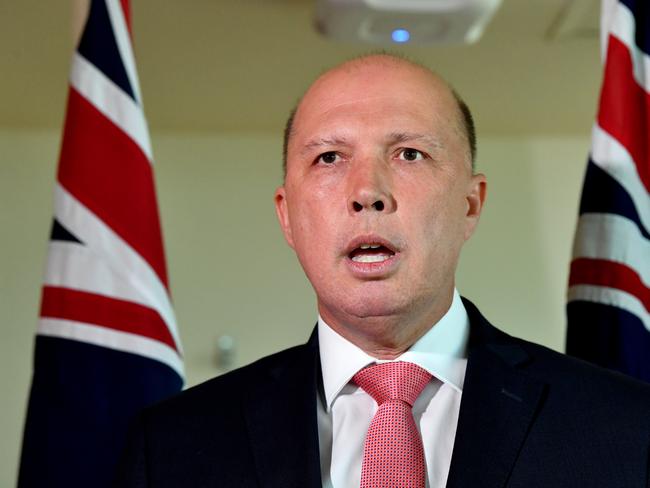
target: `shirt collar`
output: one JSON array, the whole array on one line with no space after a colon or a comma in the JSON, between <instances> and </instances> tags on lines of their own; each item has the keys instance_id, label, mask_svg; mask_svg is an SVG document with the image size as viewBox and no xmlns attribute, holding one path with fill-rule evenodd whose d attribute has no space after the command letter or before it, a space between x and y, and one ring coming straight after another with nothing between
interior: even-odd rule
<instances>
[{"instance_id":1,"label":"shirt collar","mask_svg":"<svg viewBox=\"0 0 650 488\"><path fill-rule=\"evenodd\" d=\"M452 304L443 317L432 327L408 350L393 361L407 361L417 364L441 381L462 392L467 354L467 346L469 334L469 318L458 292L454 290ZM326 407L328 411L337 396L359 370L368 365L385 361L374 358L336 332L319 316L318 321L318 333L321 365Z\"/></svg>"}]
</instances>

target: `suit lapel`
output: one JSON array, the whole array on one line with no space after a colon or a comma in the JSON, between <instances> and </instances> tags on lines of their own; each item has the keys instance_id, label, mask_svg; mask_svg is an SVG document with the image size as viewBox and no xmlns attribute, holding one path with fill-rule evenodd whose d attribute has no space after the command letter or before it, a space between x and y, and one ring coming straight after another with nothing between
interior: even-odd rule
<instances>
[{"instance_id":1,"label":"suit lapel","mask_svg":"<svg viewBox=\"0 0 650 488\"><path fill-rule=\"evenodd\" d=\"M487 488L501 488L505 486L536 413L541 405L546 384L526 375L524 366L530 357L512 338L492 327L469 301L463 300L472 324L467 369L463 390L459 419L447 487L452 488L482 487ZM320 372L317 335L314 333L307 344L296 351L293 361L269 371L265 379L257 382L244 402L249 438L260 485L265 487L321 487L321 481L316 406Z\"/></svg>"},{"instance_id":2,"label":"suit lapel","mask_svg":"<svg viewBox=\"0 0 650 488\"><path fill-rule=\"evenodd\" d=\"M268 372L268 376L257 383L245 401L245 412L251 447L260 485L265 487L321 487L321 482L316 409L318 377L320 375L317 336L314 332L307 344L298 350L293 361Z\"/></svg>"},{"instance_id":3,"label":"suit lapel","mask_svg":"<svg viewBox=\"0 0 650 488\"><path fill-rule=\"evenodd\" d=\"M526 352L508 336L490 325L470 302L464 301L472 326L469 348L468 362L461 403L459 420L447 487L451 488L472 487L501 488L505 486L541 401L546 384L525 375L524 367L529 358Z\"/></svg>"}]
</instances>

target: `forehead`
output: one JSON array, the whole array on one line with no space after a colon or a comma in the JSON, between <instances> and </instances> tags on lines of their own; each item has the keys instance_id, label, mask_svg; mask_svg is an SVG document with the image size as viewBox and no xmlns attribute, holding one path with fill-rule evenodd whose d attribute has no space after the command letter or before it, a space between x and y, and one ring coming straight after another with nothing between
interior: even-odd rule
<instances>
[{"instance_id":1,"label":"forehead","mask_svg":"<svg viewBox=\"0 0 650 488\"><path fill-rule=\"evenodd\" d=\"M457 103L446 83L425 69L407 62L370 62L344 65L324 74L310 88L304 96L295 115L292 138L298 144L303 137L312 137L314 132L325 131L375 130L382 131L440 131L457 125L458 115Z\"/></svg>"}]
</instances>

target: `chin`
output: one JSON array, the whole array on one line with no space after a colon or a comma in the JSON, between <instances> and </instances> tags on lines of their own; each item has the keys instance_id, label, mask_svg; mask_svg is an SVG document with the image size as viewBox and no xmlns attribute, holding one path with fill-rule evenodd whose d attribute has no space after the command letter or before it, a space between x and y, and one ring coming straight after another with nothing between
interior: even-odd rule
<instances>
[{"instance_id":1,"label":"chin","mask_svg":"<svg viewBox=\"0 0 650 488\"><path fill-rule=\"evenodd\" d=\"M408 311L409 306L398 302L395 295L374 294L374 295L363 294L358 296L348 295L337 301L335 308L351 318L364 319L375 319L380 321L403 314Z\"/></svg>"}]
</instances>

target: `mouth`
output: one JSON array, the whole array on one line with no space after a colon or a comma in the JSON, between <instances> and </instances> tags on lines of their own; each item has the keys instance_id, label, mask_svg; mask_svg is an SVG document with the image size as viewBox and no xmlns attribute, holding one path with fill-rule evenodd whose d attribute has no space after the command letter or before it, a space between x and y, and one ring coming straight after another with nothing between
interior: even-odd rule
<instances>
[{"instance_id":1,"label":"mouth","mask_svg":"<svg viewBox=\"0 0 650 488\"><path fill-rule=\"evenodd\" d=\"M362 264L372 264L383 263L392 259L398 253L398 249L394 244L387 240L377 236L361 236L354 239L349 245L347 249L347 256L352 262Z\"/></svg>"},{"instance_id":2,"label":"mouth","mask_svg":"<svg viewBox=\"0 0 650 488\"><path fill-rule=\"evenodd\" d=\"M366 244L362 244L351 251L348 256L353 262L362 263L380 263L389 259L396 254L395 252L383 245L375 243L370 243Z\"/></svg>"}]
</instances>

